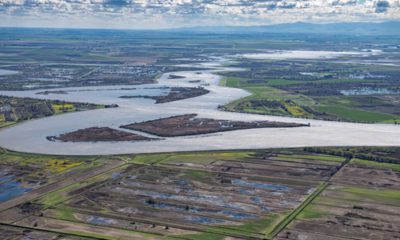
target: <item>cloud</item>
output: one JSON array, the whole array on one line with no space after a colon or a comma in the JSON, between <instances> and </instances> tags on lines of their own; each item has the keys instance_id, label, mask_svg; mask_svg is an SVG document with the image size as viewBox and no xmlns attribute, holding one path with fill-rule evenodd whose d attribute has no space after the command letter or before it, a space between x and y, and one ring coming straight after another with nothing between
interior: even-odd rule
<instances>
[{"instance_id":1,"label":"cloud","mask_svg":"<svg viewBox=\"0 0 400 240\"><path fill-rule=\"evenodd\" d=\"M378 13L383 13L387 12L387 11L390 6L389 2L381 0L382 1L378 1L376 4L376 7L375 12Z\"/></svg>"},{"instance_id":2,"label":"cloud","mask_svg":"<svg viewBox=\"0 0 400 240\"><path fill-rule=\"evenodd\" d=\"M301 21L321 22L354 21L373 21L393 19L400 19L400 0L0 0L0 25L22 25L61 26L65 24L74 26L91 27L103 26L127 28L152 28L203 25L258 25L274 23Z\"/></svg>"},{"instance_id":3,"label":"cloud","mask_svg":"<svg viewBox=\"0 0 400 240\"><path fill-rule=\"evenodd\" d=\"M107 0L103 3L106 5L116 6L123 7L128 5L129 3L129 1L125 0Z\"/></svg>"}]
</instances>

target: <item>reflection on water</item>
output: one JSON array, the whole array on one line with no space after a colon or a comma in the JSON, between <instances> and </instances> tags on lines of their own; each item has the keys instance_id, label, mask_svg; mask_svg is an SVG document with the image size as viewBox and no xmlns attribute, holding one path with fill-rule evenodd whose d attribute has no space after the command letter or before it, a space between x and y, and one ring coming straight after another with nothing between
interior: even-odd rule
<instances>
[{"instance_id":1,"label":"reflection on water","mask_svg":"<svg viewBox=\"0 0 400 240\"><path fill-rule=\"evenodd\" d=\"M347 96L356 95L376 95L395 94L400 94L400 91L384 88L358 88L360 89L341 90L340 93Z\"/></svg>"}]
</instances>

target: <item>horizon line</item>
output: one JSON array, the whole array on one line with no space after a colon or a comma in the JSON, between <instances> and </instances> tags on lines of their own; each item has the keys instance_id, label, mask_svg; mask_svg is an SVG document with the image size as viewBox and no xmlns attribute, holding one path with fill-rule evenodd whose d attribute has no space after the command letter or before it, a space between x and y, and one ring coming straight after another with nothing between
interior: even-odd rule
<instances>
[{"instance_id":1,"label":"horizon line","mask_svg":"<svg viewBox=\"0 0 400 240\"><path fill-rule=\"evenodd\" d=\"M331 22L319 23L302 21L290 22L267 24L239 25L221 25L207 26L201 25L195 26L189 26L157 28L121 28L115 27L117 28L105 27L75 27L77 26L72 27L64 26L66 27L57 26L51 27L53 26L19 26L3 25L5 26L0 25L0 28L5 29L3 28L14 29L39 29L72 30L100 30L135 31L163 31L180 30L200 28L204 29L221 28L226 28L263 27L269 27L283 25L305 24L314 25L320 25L347 24L373 24L396 23L400 24L400 20L380 20L376 21L351 21Z\"/></svg>"}]
</instances>

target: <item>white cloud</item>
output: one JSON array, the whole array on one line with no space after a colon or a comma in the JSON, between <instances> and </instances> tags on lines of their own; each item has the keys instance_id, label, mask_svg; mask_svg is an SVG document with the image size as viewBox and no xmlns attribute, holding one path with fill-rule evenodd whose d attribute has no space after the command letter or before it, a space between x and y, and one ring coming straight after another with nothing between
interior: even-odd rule
<instances>
[{"instance_id":1,"label":"white cloud","mask_svg":"<svg viewBox=\"0 0 400 240\"><path fill-rule=\"evenodd\" d=\"M328 22L343 21L371 21L394 19L400 19L400 0L251 0L125 0L0 0L0 25L13 25L20 26L29 25L56 26L68 23L76 27L97 27L105 26L126 28L187 26L198 25L223 25L264 24L285 22L302 21Z\"/></svg>"}]
</instances>

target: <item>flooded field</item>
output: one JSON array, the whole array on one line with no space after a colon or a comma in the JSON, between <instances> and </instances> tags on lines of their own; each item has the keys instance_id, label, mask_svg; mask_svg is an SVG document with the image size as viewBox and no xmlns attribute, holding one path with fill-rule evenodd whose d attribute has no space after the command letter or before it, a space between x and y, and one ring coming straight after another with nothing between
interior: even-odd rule
<instances>
[{"instance_id":1,"label":"flooded field","mask_svg":"<svg viewBox=\"0 0 400 240\"><path fill-rule=\"evenodd\" d=\"M31 188L22 186L22 183L15 179L15 176L7 171L2 170L0 173L0 202L3 202L9 200L13 198L21 195L31 190Z\"/></svg>"},{"instance_id":2,"label":"flooded field","mask_svg":"<svg viewBox=\"0 0 400 240\"><path fill-rule=\"evenodd\" d=\"M1 160L0 167L0 203L6 202L15 198L23 195L61 178L71 174L70 170L79 166L84 162L65 160L61 158L50 158L42 157L20 156L2 152L0 159Z\"/></svg>"},{"instance_id":3,"label":"flooded field","mask_svg":"<svg viewBox=\"0 0 400 240\"><path fill-rule=\"evenodd\" d=\"M362 88L360 89L356 89L344 90L340 91L340 93L347 96L358 95L383 95L400 94L400 91L398 90L394 90L382 88L372 89L374 88Z\"/></svg>"},{"instance_id":4,"label":"flooded field","mask_svg":"<svg viewBox=\"0 0 400 240\"><path fill-rule=\"evenodd\" d=\"M398 239L400 228L400 194L399 196L400 185L399 172L383 165L379 166L365 161L354 159L347 165L338 172L332 180L332 184L298 217L290 227L281 233L277 239L281 240L286 239L341 239L351 237L355 239Z\"/></svg>"},{"instance_id":5,"label":"flooded field","mask_svg":"<svg viewBox=\"0 0 400 240\"><path fill-rule=\"evenodd\" d=\"M1 154L2 160L6 159L9 166L17 166L12 173L14 179L9 181L25 186L36 176L42 176L42 183L22 195L10 197L8 201L0 202L0 238L15 237L20 235L19 228L30 228L23 236L40 239L49 236L40 231L58 232L66 236L90 237L100 239L143 239L148 240L169 239L173 240L224 239L250 240L273 239L347 239L351 237L357 239L397 239L399 227L399 213L400 187L399 148L377 147L333 147L326 148L310 147L308 148L235 151L220 151L81 157L67 157L9 153ZM41 169L23 173L16 171L37 165ZM0 188L11 186L5 182ZM9 179L1 177L3 182ZM61 173L54 176L54 171Z\"/></svg>"},{"instance_id":6,"label":"flooded field","mask_svg":"<svg viewBox=\"0 0 400 240\"><path fill-rule=\"evenodd\" d=\"M325 51L311 51L297 50L292 51L268 51L264 53L244 54L240 56L251 59L261 59L274 60L295 59L332 59L343 56L366 56L370 53L356 52L347 52Z\"/></svg>"},{"instance_id":7,"label":"flooded field","mask_svg":"<svg viewBox=\"0 0 400 240\"><path fill-rule=\"evenodd\" d=\"M81 186L78 184L63 193L65 197L54 199L51 193L37 202L41 208L40 212L18 223L22 225L28 225L37 222L39 226L46 227L50 226L63 230L67 225L75 223L114 229L119 237L121 233L120 228L137 232L158 234L160 239L165 236L189 239L195 239L206 233L213 237L222 236L240 239L264 239L281 220L285 216L299 206L303 201L317 190L322 182L328 181L338 170L345 158L299 152L295 155L291 152L281 152L258 151L260 152L234 153L190 154L142 156L131 160L124 166ZM52 218L58 218L57 226L52 223ZM145 164L139 164L142 160Z\"/></svg>"}]
</instances>

